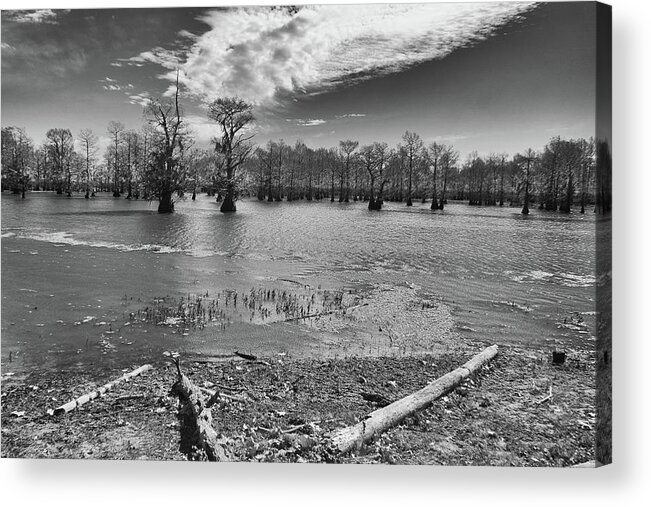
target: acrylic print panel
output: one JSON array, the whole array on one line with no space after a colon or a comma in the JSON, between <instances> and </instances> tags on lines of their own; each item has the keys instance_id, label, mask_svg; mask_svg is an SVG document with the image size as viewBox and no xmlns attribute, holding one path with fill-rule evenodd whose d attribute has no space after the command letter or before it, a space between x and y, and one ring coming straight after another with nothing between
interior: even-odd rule
<instances>
[{"instance_id":1,"label":"acrylic print panel","mask_svg":"<svg viewBox=\"0 0 651 507\"><path fill-rule=\"evenodd\" d=\"M314 6L2 11L2 457L523 466L593 466L611 462L610 429L610 6L591 2L547 3L488 2Z\"/></svg>"}]
</instances>

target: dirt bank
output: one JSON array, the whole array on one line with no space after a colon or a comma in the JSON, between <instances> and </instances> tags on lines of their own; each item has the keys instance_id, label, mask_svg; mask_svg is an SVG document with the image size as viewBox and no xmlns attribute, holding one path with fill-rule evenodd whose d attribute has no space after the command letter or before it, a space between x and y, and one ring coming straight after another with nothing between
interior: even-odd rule
<instances>
[{"instance_id":1,"label":"dirt bank","mask_svg":"<svg viewBox=\"0 0 651 507\"><path fill-rule=\"evenodd\" d=\"M232 359L224 362L183 362L184 369L194 383L229 395L212 409L224 445L237 461L378 463L464 465L567 466L594 459L594 361L591 354L572 352L563 366L553 366L546 351L502 348L497 358L476 377L423 412L390 431L355 454L341 456L329 449L327 435L332 430L358 421L378 406L361 395L369 393L379 395L390 401L409 394L465 362L473 354L461 351L414 357L355 358L307 360L281 356L265 357L265 364ZM176 376L173 368L162 357L149 372L117 386L112 392L60 417L50 417L45 412L123 374L117 370L87 372L34 372L21 382L2 377L2 457L179 460L201 457L181 446L176 398L169 393Z\"/></svg>"}]
</instances>

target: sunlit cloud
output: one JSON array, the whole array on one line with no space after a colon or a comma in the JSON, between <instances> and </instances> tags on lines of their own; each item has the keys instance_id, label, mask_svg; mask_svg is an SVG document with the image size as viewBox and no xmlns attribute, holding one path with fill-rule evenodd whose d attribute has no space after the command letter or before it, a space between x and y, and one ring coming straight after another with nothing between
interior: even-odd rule
<instances>
[{"instance_id":1,"label":"sunlit cloud","mask_svg":"<svg viewBox=\"0 0 651 507\"><path fill-rule=\"evenodd\" d=\"M55 11L50 9L42 9L40 10L27 10L5 11L2 14L5 19L15 22L20 23L57 23L56 19L57 15L69 11L65 10L59 10Z\"/></svg>"},{"instance_id":2,"label":"sunlit cloud","mask_svg":"<svg viewBox=\"0 0 651 507\"><path fill-rule=\"evenodd\" d=\"M399 72L424 61L443 58L457 49L471 45L488 37L507 22L514 20L537 5L530 2L500 2L502 3L450 4L440 3L426 4L334 5L307 6L299 8L275 8L261 7L211 11L201 18L211 29L194 39L185 52L155 48L125 61L138 64L155 63L169 70L179 69L182 82L189 94L207 101L217 96L236 95L257 105L273 105L281 92L318 94L336 87L350 85L369 78Z\"/></svg>"}]
</instances>

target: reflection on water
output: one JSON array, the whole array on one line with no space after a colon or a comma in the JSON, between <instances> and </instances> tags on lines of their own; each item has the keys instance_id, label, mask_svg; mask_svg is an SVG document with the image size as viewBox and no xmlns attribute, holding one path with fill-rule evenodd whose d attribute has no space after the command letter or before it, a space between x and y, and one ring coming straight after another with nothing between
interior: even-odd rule
<instances>
[{"instance_id":1,"label":"reflection on water","mask_svg":"<svg viewBox=\"0 0 651 507\"><path fill-rule=\"evenodd\" d=\"M95 268L89 265L85 280L72 276L65 283L76 289L72 298L98 297L103 291L120 291L123 285L136 293L136 281L147 298L156 290L182 294L190 282L203 291L217 279L244 286L254 280L272 280L284 274L314 284L326 281L333 286L376 283L412 283L456 306L460 326L473 330L477 339L509 343L536 340L552 344L567 337L557 325L570 311L591 312L594 301L595 215L564 215L540 212L523 218L516 208L480 208L451 202L444 211L430 211L425 203L409 209L400 203L387 203L383 212L368 212L364 203L311 202L271 203L246 200L238 203L237 214L219 214L217 203L206 197L178 202L174 215L158 215L155 203L101 197L91 200L34 193L24 200L2 195L2 246L3 346L9 318L15 319L7 299L16 290L16 264L21 264L21 287L31 287L30 278L57 268L84 271L85 259L95 256ZM88 288L90 278L97 287ZM527 313L518 308L532 308Z\"/></svg>"}]
</instances>

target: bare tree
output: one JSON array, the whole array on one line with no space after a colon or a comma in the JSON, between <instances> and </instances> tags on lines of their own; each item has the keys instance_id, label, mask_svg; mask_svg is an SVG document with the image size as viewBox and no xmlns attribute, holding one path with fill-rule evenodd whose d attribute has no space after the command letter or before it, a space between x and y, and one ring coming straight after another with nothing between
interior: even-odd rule
<instances>
[{"instance_id":1,"label":"bare tree","mask_svg":"<svg viewBox=\"0 0 651 507\"><path fill-rule=\"evenodd\" d=\"M437 192L437 178L442 156L445 148L444 145L434 142L429 145L427 153L430 164L430 169L432 173L432 201L430 209L434 210L439 208Z\"/></svg>"},{"instance_id":2,"label":"bare tree","mask_svg":"<svg viewBox=\"0 0 651 507\"><path fill-rule=\"evenodd\" d=\"M120 197L119 176L119 146L121 139L121 135L125 128L124 124L118 121L111 121L108 126L107 131L111 137L114 144L113 149L113 168L114 182L113 197Z\"/></svg>"},{"instance_id":3,"label":"bare tree","mask_svg":"<svg viewBox=\"0 0 651 507\"><path fill-rule=\"evenodd\" d=\"M531 174L534 162L537 160L537 155L533 149L529 148L522 154L516 155L515 160L518 165L524 168L524 194L523 207L521 213L525 215L529 214L530 189L531 185Z\"/></svg>"},{"instance_id":4,"label":"bare tree","mask_svg":"<svg viewBox=\"0 0 651 507\"><path fill-rule=\"evenodd\" d=\"M13 193L20 193L22 198L25 198L27 184L29 180L28 169L34 156L32 140L28 138L24 129L16 127L4 127L2 130L2 162L3 184L7 183L11 186Z\"/></svg>"},{"instance_id":5,"label":"bare tree","mask_svg":"<svg viewBox=\"0 0 651 507\"><path fill-rule=\"evenodd\" d=\"M98 139L91 129L83 129L78 136L85 158L85 164L84 173L86 186L85 197L87 200L91 195L91 165L94 164L97 151L97 145ZM94 187L92 190L92 196L95 196Z\"/></svg>"},{"instance_id":6,"label":"bare tree","mask_svg":"<svg viewBox=\"0 0 651 507\"><path fill-rule=\"evenodd\" d=\"M385 177L384 172L389 155L388 144L376 142L371 145L363 146L360 150L360 154L363 165L367 172L370 180L369 199L368 210L381 210L383 203L383 193L384 187L389 180Z\"/></svg>"},{"instance_id":7,"label":"bare tree","mask_svg":"<svg viewBox=\"0 0 651 507\"><path fill-rule=\"evenodd\" d=\"M423 142L418 134L406 131L402 138L404 143L405 154L408 162L408 189L407 206L412 206L412 187L413 169L422 150L423 146Z\"/></svg>"},{"instance_id":8,"label":"bare tree","mask_svg":"<svg viewBox=\"0 0 651 507\"><path fill-rule=\"evenodd\" d=\"M438 206L441 211L447 202L446 196L450 171L454 168L458 161L459 156L458 152L454 150L452 146L445 146L441 158L441 164L443 175L443 186Z\"/></svg>"},{"instance_id":9,"label":"bare tree","mask_svg":"<svg viewBox=\"0 0 651 507\"><path fill-rule=\"evenodd\" d=\"M255 134L249 133L247 128L253 121L252 106L244 101L236 97L220 98L212 102L209 107L208 117L220 126L220 136L214 139L215 151L219 156L218 169L220 173L220 180L224 189L224 199L220 208L221 212L236 212L235 201L237 197L237 183L235 179L237 168L242 165L253 149L253 145L249 142Z\"/></svg>"},{"instance_id":10,"label":"bare tree","mask_svg":"<svg viewBox=\"0 0 651 507\"><path fill-rule=\"evenodd\" d=\"M506 154L503 153L498 156L500 160L500 175L499 206L504 206L504 188L505 168Z\"/></svg>"},{"instance_id":11,"label":"bare tree","mask_svg":"<svg viewBox=\"0 0 651 507\"><path fill-rule=\"evenodd\" d=\"M54 128L47 131L46 136L50 158L52 162L55 182L56 194L62 194L64 185L69 196L71 195L71 188L70 184L71 176L71 167L74 139L69 129Z\"/></svg>"},{"instance_id":12,"label":"bare tree","mask_svg":"<svg viewBox=\"0 0 651 507\"><path fill-rule=\"evenodd\" d=\"M340 195L339 202L349 202L349 180L351 161L352 155L359 145L358 141L347 140L339 142L339 145L343 160L343 169L340 181ZM347 185L346 193L343 192L343 182L345 178Z\"/></svg>"},{"instance_id":13,"label":"bare tree","mask_svg":"<svg viewBox=\"0 0 651 507\"><path fill-rule=\"evenodd\" d=\"M183 192L183 187L188 175L188 168L183 158L186 150L190 148L192 140L186 128L179 102L179 82L177 73L176 87L174 95L171 99L162 98L150 101L145 108L145 114L148 122L154 132L151 142L149 161L145 171L144 182L148 198L159 200L158 213L172 213L174 209L174 192Z\"/></svg>"}]
</instances>

